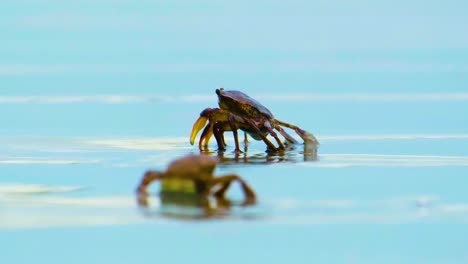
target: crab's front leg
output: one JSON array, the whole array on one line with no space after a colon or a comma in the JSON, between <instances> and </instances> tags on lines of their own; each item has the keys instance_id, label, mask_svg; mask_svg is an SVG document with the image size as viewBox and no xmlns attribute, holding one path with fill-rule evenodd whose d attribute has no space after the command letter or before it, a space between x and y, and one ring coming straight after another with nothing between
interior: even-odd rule
<instances>
[{"instance_id":1,"label":"crab's front leg","mask_svg":"<svg viewBox=\"0 0 468 264\"><path fill-rule=\"evenodd\" d=\"M142 179L142 180L137 188L137 193L140 194L147 194L147 189L150 184L154 181L159 180L161 180L163 174L161 172L157 171L147 171Z\"/></svg>"},{"instance_id":2,"label":"crab's front leg","mask_svg":"<svg viewBox=\"0 0 468 264\"><path fill-rule=\"evenodd\" d=\"M156 171L147 171L144 176L142 180L137 188L137 201L140 206L148 207L148 194L147 189L150 184L154 181L159 180L163 177L163 173Z\"/></svg>"}]
</instances>

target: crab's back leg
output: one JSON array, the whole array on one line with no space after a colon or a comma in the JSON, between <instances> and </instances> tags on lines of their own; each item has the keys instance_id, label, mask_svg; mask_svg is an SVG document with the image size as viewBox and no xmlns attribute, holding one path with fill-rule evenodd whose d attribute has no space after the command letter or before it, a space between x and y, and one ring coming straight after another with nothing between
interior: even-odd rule
<instances>
[{"instance_id":1,"label":"crab's back leg","mask_svg":"<svg viewBox=\"0 0 468 264\"><path fill-rule=\"evenodd\" d=\"M279 125L295 130L296 133L303 139L305 143L311 143L318 144L318 140L316 139L314 135L296 126L279 120L275 119L275 122Z\"/></svg>"},{"instance_id":2,"label":"crab's back leg","mask_svg":"<svg viewBox=\"0 0 468 264\"><path fill-rule=\"evenodd\" d=\"M277 135L273 130L272 128L272 124L268 121L265 121L264 126L268 131L270 135L274 138L278 144L280 149L282 150L286 149L285 148L279 137Z\"/></svg>"},{"instance_id":3,"label":"crab's back leg","mask_svg":"<svg viewBox=\"0 0 468 264\"><path fill-rule=\"evenodd\" d=\"M260 130L252 120L245 118L242 119L250 126L252 130L254 130L257 135L261 137L261 138L265 143L267 146L269 150L273 150L276 151L277 149L275 145L269 141L266 137Z\"/></svg>"},{"instance_id":4,"label":"crab's back leg","mask_svg":"<svg viewBox=\"0 0 468 264\"><path fill-rule=\"evenodd\" d=\"M274 127L285 139L287 141L290 143L295 144L299 143L290 135L280 126L279 125L275 125Z\"/></svg>"},{"instance_id":5,"label":"crab's back leg","mask_svg":"<svg viewBox=\"0 0 468 264\"><path fill-rule=\"evenodd\" d=\"M251 204L256 202L256 195L255 193L249 185L237 175L233 174L228 174L230 175L226 175L214 178L211 181L211 186L221 185L220 186L220 188L213 194L217 197L220 198L224 198L224 196L226 192L230 186L233 181L236 181L240 184L245 196L245 203Z\"/></svg>"}]
</instances>

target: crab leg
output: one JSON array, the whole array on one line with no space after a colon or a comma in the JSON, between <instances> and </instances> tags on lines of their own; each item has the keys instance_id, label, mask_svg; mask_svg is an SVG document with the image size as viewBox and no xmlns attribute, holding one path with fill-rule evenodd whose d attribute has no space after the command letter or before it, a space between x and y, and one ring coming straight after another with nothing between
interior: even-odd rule
<instances>
[{"instance_id":1,"label":"crab leg","mask_svg":"<svg viewBox=\"0 0 468 264\"><path fill-rule=\"evenodd\" d=\"M200 137L199 144L199 148L200 150L207 149L208 147L209 142L210 138L214 135L218 145L219 150L224 150L226 146L225 140L224 139L224 135L223 135L225 130L222 123L218 122L214 124L211 120L206 127L204 129Z\"/></svg>"},{"instance_id":2,"label":"crab leg","mask_svg":"<svg viewBox=\"0 0 468 264\"><path fill-rule=\"evenodd\" d=\"M255 203L256 199L256 195L255 193L248 184L244 181L237 175L233 174L228 174L230 175L225 175L220 177L214 178L211 181L212 186L218 185L222 186L214 193L215 196L219 198L223 198L230 185L233 181L237 181L240 184L245 196L246 200L246 204L250 204Z\"/></svg>"},{"instance_id":3,"label":"crab leg","mask_svg":"<svg viewBox=\"0 0 468 264\"><path fill-rule=\"evenodd\" d=\"M199 149L202 150L207 148L209 143L210 138L214 135L217 141L219 148L223 149L225 146L224 139L221 134L221 136L218 135L222 132L217 131L215 135L213 128L217 123L211 116L207 116L201 115L196 121L193 126L190 136L190 144L194 144L197 135L200 130L204 129L200 137L199 144ZM205 124L209 121L208 125ZM207 110L206 108L204 112Z\"/></svg>"},{"instance_id":4,"label":"crab leg","mask_svg":"<svg viewBox=\"0 0 468 264\"><path fill-rule=\"evenodd\" d=\"M162 177L162 173L157 171L147 171L144 176L141 182L137 188L137 190L138 194L142 195L146 195L147 193L147 191L146 190L151 183L156 180L160 180Z\"/></svg>"},{"instance_id":5,"label":"crab leg","mask_svg":"<svg viewBox=\"0 0 468 264\"><path fill-rule=\"evenodd\" d=\"M235 152L238 153L243 152L240 149L239 144L238 135L237 131L238 129L235 123L234 116L235 115L230 114L228 118L228 119L231 129L232 130L235 143Z\"/></svg>"},{"instance_id":6,"label":"crab leg","mask_svg":"<svg viewBox=\"0 0 468 264\"><path fill-rule=\"evenodd\" d=\"M226 146L224 138L224 132L223 125L220 121L213 126L213 135L214 135L217 142L218 148L218 150L223 151L224 151Z\"/></svg>"},{"instance_id":7,"label":"crab leg","mask_svg":"<svg viewBox=\"0 0 468 264\"><path fill-rule=\"evenodd\" d=\"M298 142L282 128L280 128L282 127L278 125L274 127L285 139L287 141L293 144L297 144Z\"/></svg>"},{"instance_id":8,"label":"crab leg","mask_svg":"<svg viewBox=\"0 0 468 264\"><path fill-rule=\"evenodd\" d=\"M283 144L277 135L273 130L271 127L271 123L268 121L266 121L263 125L267 130L272 137L274 137L279 146L280 151L281 150L284 150L285 148Z\"/></svg>"},{"instance_id":9,"label":"crab leg","mask_svg":"<svg viewBox=\"0 0 468 264\"><path fill-rule=\"evenodd\" d=\"M244 150L246 153L248 149L248 145L249 143L247 134L244 130Z\"/></svg>"},{"instance_id":10,"label":"crab leg","mask_svg":"<svg viewBox=\"0 0 468 264\"><path fill-rule=\"evenodd\" d=\"M273 150L275 151L277 150L276 146L273 145L260 130L253 121L250 120L246 118L243 118L244 121L249 125L251 129L253 129L256 134L261 137L261 138L265 143L268 147L269 150Z\"/></svg>"},{"instance_id":11,"label":"crab leg","mask_svg":"<svg viewBox=\"0 0 468 264\"><path fill-rule=\"evenodd\" d=\"M275 139L279 146L280 151L281 150L284 150L285 149L284 145L278 137L276 133L275 132L271 130L270 133Z\"/></svg>"},{"instance_id":12,"label":"crab leg","mask_svg":"<svg viewBox=\"0 0 468 264\"><path fill-rule=\"evenodd\" d=\"M315 137L315 136L308 132L294 125L275 119L275 122L282 126L287 127L291 129L295 130L296 133L303 139L305 143L311 143L318 144L318 140Z\"/></svg>"}]
</instances>

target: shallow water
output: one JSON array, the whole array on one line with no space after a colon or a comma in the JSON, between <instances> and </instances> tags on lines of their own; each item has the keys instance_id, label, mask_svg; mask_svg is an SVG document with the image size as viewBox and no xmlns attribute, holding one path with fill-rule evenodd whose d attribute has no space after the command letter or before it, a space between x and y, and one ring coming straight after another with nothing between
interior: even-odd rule
<instances>
[{"instance_id":1,"label":"shallow water","mask_svg":"<svg viewBox=\"0 0 468 264\"><path fill-rule=\"evenodd\" d=\"M134 191L144 171L148 169L164 170L169 161L189 153L198 153L198 149L188 143L188 132L203 107L216 105L215 94L186 94L181 103L176 96L139 94L118 95L29 96L7 95L0 100L0 111L16 115L2 115L2 119L15 117L16 122L3 132L0 142L3 151L1 157L0 212L1 246L6 249L1 258L8 262L30 262L37 258L75 263L106 261L121 263L129 261L145 262L153 258L181 261L201 261L201 256L212 256L230 264L244 261L241 255L249 256L248 263L266 261L276 263L292 260L296 262L359 263L459 263L468 257L465 249L468 219L468 198L465 187L468 168L468 134L464 134L467 109L466 99L446 92L439 97L426 93L413 94L411 99L395 94L390 98L377 94L350 94L346 97L309 93L304 97L282 97L271 93L258 95L282 119L290 121L316 134L320 142L317 156L304 153L304 145L300 144L282 156L267 155L263 142L251 141L247 152L237 156L233 152L231 134L227 134L229 148L222 156L216 174L238 173L257 191L259 203L250 207L234 206L220 217L202 220L189 216L197 213L190 209L166 209L155 194L150 199L150 208L144 209L138 206ZM241 201L241 194L235 184L228 194L230 200ZM212 139L209 155L219 155ZM158 193L158 183L151 187L152 194ZM333 108L338 104L343 108L339 111Z\"/></svg>"}]
</instances>

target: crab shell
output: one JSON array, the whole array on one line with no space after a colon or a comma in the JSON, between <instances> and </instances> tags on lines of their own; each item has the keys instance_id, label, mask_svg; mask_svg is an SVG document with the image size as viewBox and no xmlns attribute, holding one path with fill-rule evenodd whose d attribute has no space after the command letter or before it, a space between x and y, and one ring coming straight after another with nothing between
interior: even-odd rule
<instances>
[{"instance_id":1,"label":"crab shell","mask_svg":"<svg viewBox=\"0 0 468 264\"><path fill-rule=\"evenodd\" d=\"M215 168L218 162L218 159L214 157L202 155L188 155L170 163L166 171L166 175L177 178L198 179L202 179L213 178Z\"/></svg>"},{"instance_id":2,"label":"crab shell","mask_svg":"<svg viewBox=\"0 0 468 264\"><path fill-rule=\"evenodd\" d=\"M196 187L193 180L195 179L201 180L213 178L215 168L218 162L218 159L214 157L198 155L190 155L174 161L169 164L166 173L167 176L161 180L161 191L164 192L196 193Z\"/></svg>"},{"instance_id":3,"label":"crab shell","mask_svg":"<svg viewBox=\"0 0 468 264\"><path fill-rule=\"evenodd\" d=\"M242 92L234 90L225 90L222 88L216 89L216 91L219 100L218 103L221 109L228 110L237 115L255 119L262 118L273 119L274 117L270 110L260 103L246 94Z\"/></svg>"}]
</instances>

